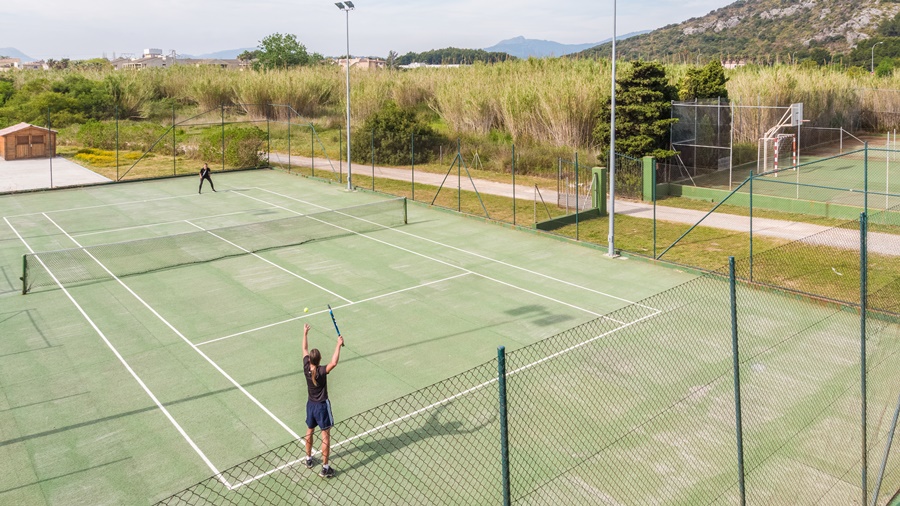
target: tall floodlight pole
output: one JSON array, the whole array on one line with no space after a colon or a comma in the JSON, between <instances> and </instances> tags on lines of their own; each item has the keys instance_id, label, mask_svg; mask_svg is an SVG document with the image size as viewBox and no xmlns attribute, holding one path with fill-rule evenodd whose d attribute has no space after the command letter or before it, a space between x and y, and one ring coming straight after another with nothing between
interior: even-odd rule
<instances>
[{"instance_id":1,"label":"tall floodlight pole","mask_svg":"<svg viewBox=\"0 0 900 506\"><path fill-rule=\"evenodd\" d=\"M346 40L347 44L346 63L346 118L347 140L347 163L348 167L347 178L347 189L352 191L352 172L350 132L351 127L350 90L350 57L349 34L349 12L355 9L353 2L349 1L334 3L338 8L346 13Z\"/></svg>"},{"instance_id":2,"label":"tall floodlight pole","mask_svg":"<svg viewBox=\"0 0 900 506\"><path fill-rule=\"evenodd\" d=\"M616 0L613 0L613 30L611 59L612 63L611 94L610 146L609 155L609 192L610 196L609 201L609 225L608 248L608 256L612 257L616 257L615 242L615 121L616 99Z\"/></svg>"},{"instance_id":3,"label":"tall floodlight pole","mask_svg":"<svg viewBox=\"0 0 900 506\"><path fill-rule=\"evenodd\" d=\"M871 49L871 73L875 74L874 73L874 50L875 46L879 45L884 43L883 41L881 42L874 43Z\"/></svg>"}]
</instances>

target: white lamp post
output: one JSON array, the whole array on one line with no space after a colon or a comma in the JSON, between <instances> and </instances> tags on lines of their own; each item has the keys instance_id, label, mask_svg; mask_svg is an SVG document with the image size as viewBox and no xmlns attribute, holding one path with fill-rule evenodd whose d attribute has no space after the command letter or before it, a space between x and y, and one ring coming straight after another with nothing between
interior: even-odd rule
<instances>
[{"instance_id":1,"label":"white lamp post","mask_svg":"<svg viewBox=\"0 0 900 506\"><path fill-rule=\"evenodd\" d=\"M348 165L347 184L347 189L352 191L352 170L350 132L351 119L350 98L350 58L349 35L349 11L356 9L352 1L348 1L334 3L338 8L346 13L346 34L347 42L346 65L346 118L347 140L347 161Z\"/></svg>"},{"instance_id":2,"label":"white lamp post","mask_svg":"<svg viewBox=\"0 0 900 506\"><path fill-rule=\"evenodd\" d=\"M609 193L610 197L609 204L609 224L608 247L608 256L612 257L616 257L615 242L615 119L616 97L616 0L613 0L613 30L611 59L612 63L611 94L610 146L609 159L609 164L610 168L609 173Z\"/></svg>"},{"instance_id":3,"label":"white lamp post","mask_svg":"<svg viewBox=\"0 0 900 506\"><path fill-rule=\"evenodd\" d=\"M871 73L875 74L874 73L874 50L875 46L879 45L884 43L883 41L881 42L874 43L871 49Z\"/></svg>"}]
</instances>

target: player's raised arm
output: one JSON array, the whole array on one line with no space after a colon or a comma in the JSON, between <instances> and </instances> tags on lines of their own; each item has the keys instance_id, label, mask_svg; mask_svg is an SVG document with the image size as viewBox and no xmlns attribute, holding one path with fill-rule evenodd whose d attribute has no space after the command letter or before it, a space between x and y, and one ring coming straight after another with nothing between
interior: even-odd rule
<instances>
[{"instance_id":1,"label":"player's raised arm","mask_svg":"<svg viewBox=\"0 0 900 506\"><path fill-rule=\"evenodd\" d=\"M326 366L326 374L331 372L335 368L338 363L340 354L341 347L343 346L343 338L340 334L338 337L336 348L333 355L331 362Z\"/></svg>"},{"instance_id":2,"label":"player's raised arm","mask_svg":"<svg viewBox=\"0 0 900 506\"><path fill-rule=\"evenodd\" d=\"M302 343L302 350L304 358L309 355L308 346L308 333L311 328L309 324L304 324L303 336Z\"/></svg>"}]
</instances>

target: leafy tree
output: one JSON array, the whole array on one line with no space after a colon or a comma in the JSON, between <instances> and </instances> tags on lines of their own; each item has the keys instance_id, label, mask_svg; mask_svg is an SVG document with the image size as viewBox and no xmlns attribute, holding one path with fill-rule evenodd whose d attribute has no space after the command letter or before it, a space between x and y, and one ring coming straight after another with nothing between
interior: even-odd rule
<instances>
[{"instance_id":1,"label":"leafy tree","mask_svg":"<svg viewBox=\"0 0 900 506\"><path fill-rule=\"evenodd\" d=\"M890 77L893 75L894 68L894 64L893 60L889 58L886 58L881 60L875 69L876 76L881 78Z\"/></svg>"},{"instance_id":2,"label":"leafy tree","mask_svg":"<svg viewBox=\"0 0 900 506\"><path fill-rule=\"evenodd\" d=\"M354 161L364 163L372 161L374 143L374 155L376 163L395 165L404 165L410 163L412 134L416 135L416 162L428 163L443 139L424 121L419 118L414 111L402 108L392 101L388 101L382 108L367 119L361 129L355 132L351 142Z\"/></svg>"},{"instance_id":3,"label":"leafy tree","mask_svg":"<svg viewBox=\"0 0 900 506\"><path fill-rule=\"evenodd\" d=\"M900 12L891 19L885 21L879 26L878 31L879 34L886 37L900 37Z\"/></svg>"},{"instance_id":4,"label":"leafy tree","mask_svg":"<svg viewBox=\"0 0 900 506\"><path fill-rule=\"evenodd\" d=\"M669 85L664 68L661 63L639 60L632 63L617 79L616 106L616 151L633 157L654 156L658 158L666 158L672 156L677 152L666 149L669 137L670 127L676 120L671 117L671 101L676 95L675 89ZM602 146L609 146L609 134L610 114L607 108L601 115L594 133L595 141Z\"/></svg>"},{"instance_id":5,"label":"leafy tree","mask_svg":"<svg viewBox=\"0 0 900 506\"><path fill-rule=\"evenodd\" d=\"M701 68L695 67L689 68L680 85L678 94L681 100L686 100L716 98L720 97L727 98L728 94L726 86L727 79L724 74L724 69L719 60L712 60L708 64Z\"/></svg>"},{"instance_id":6,"label":"leafy tree","mask_svg":"<svg viewBox=\"0 0 900 506\"><path fill-rule=\"evenodd\" d=\"M386 65L388 69L393 70L397 68L398 64L399 55L396 51L390 50L386 58Z\"/></svg>"},{"instance_id":7,"label":"leafy tree","mask_svg":"<svg viewBox=\"0 0 900 506\"><path fill-rule=\"evenodd\" d=\"M0 107L2 107L8 99L10 99L15 92L14 84L11 78L0 77Z\"/></svg>"},{"instance_id":8,"label":"leafy tree","mask_svg":"<svg viewBox=\"0 0 900 506\"><path fill-rule=\"evenodd\" d=\"M305 46L298 41L296 35L276 33L266 37L260 42L257 60L254 64L254 68L271 69L284 69L317 63L324 58L318 53L309 54Z\"/></svg>"},{"instance_id":9,"label":"leafy tree","mask_svg":"<svg viewBox=\"0 0 900 506\"><path fill-rule=\"evenodd\" d=\"M418 53L411 52L406 54L399 58L400 65L407 65L413 63L423 63L435 65L467 64L468 65L476 62L493 63L517 59L507 53L497 52L488 52L482 49L463 49L450 47L450 48L441 49Z\"/></svg>"},{"instance_id":10,"label":"leafy tree","mask_svg":"<svg viewBox=\"0 0 900 506\"><path fill-rule=\"evenodd\" d=\"M237 55L237 59L244 61L252 61L258 59L261 52L260 50L246 50L241 53Z\"/></svg>"}]
</instances>

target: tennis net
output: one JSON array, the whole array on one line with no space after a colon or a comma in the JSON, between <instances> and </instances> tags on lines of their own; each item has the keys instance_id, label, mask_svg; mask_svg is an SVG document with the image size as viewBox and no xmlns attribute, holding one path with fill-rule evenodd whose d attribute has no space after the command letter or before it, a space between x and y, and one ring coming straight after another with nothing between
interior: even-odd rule
<instances>
[{"instance_id":1,"label":"tennis net","mask_svg":"<svg viewBox=\"0 0 900 506\"><path fill-rule=\"evenodd\" d=\"M96 245L86 247L26 254L23 259L22 294L44 287L56 287L58 283L64 285L82 284L107 279L146 273L280 248L295 246L314 241L370 232L407 224L406 198L399 198L385 201L250 224L246 224L140 240Z\"/></svg>"}]
</instances>

